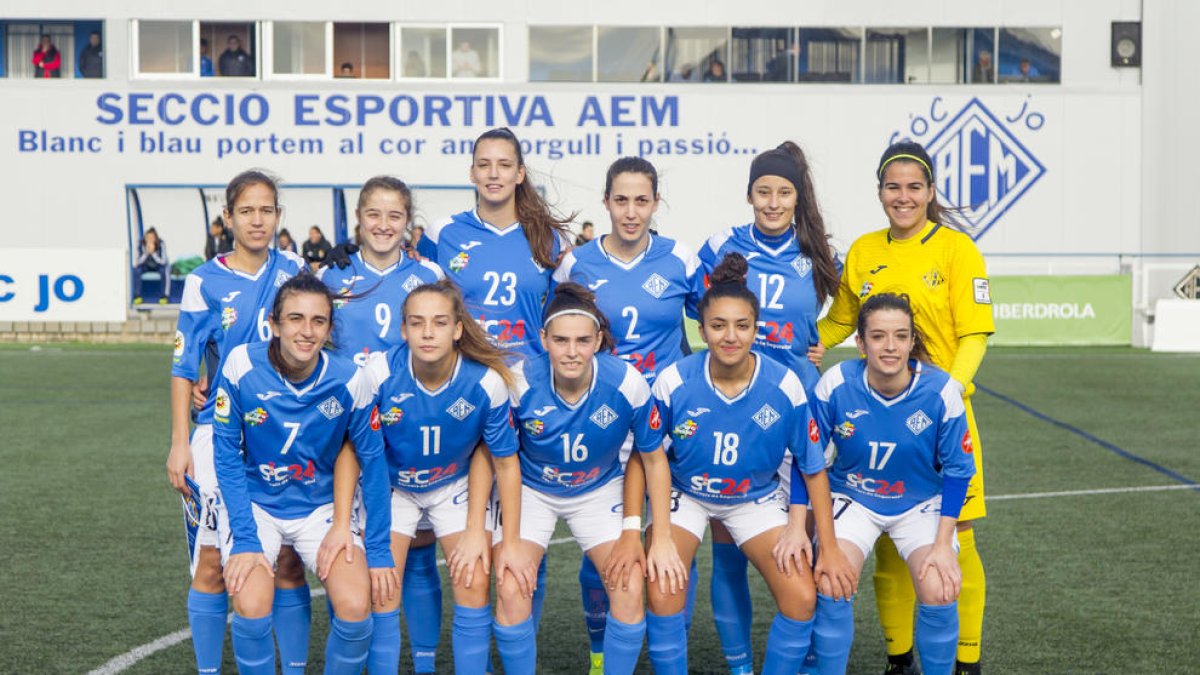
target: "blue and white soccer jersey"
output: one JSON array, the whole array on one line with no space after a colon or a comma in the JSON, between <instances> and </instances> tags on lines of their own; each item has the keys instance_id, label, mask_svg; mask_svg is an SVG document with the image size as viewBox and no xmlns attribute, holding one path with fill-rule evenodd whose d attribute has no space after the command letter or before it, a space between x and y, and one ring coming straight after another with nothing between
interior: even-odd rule
<instances>
[{"instance_id":1,"label":"blue and white soccer jersey","mask_svg":"<svg viewBox=\"0 0 1200 675\"><path fill-rule=\"evenodd\" d=\"M616 353L633 364L651 384L660 371L683 357L683 315L696 317L696 307L705 290L699 258L683 244L670 239L651 235L647 249L628 264L614 258L604 250L601 238L568 252L552 277L556 283L571 281L585 285L595 293L598 307L609 320L613 335L617 342Z\"/></svg>"},{"instance_id":2,"label":"blue and white soccer jersey","mask_svg":"<svg viewBox=\"0 0 1200 675\"><path fill-rule=\"evenodd\" d=\"M224 359L234 347L242 344L271 339L268 317L278 288L303 268L304 262L293 253L271 251L262 267L255 274L247 274L228 267L223 256L208 261L187 275L182 296L174 345L172 376L197 382L203 369L211 381L215 378ZM195 519L184 517L188 533L191 565L194 572L200 545L217 547L217 524L220 499L213 462L212 429L213 396L195 415L196 426L190 440L196 482L200 495L184 499L185 509L198 511Z\"/></svg>"},{"instance_id":3,"label":"blue and white soccer jersey","mask_svg":"<svg viewBox=\"0 0 1200 675\"><path fill-rule=\"evenodd\" d=\"M370 387L377 395L380 423L385 441L389 480L392 488L392 530L410 537L414 536L420 519L427 515L438 538L465 530L467 513L467 478L472 455L481 440L495 457L509 457L518 451L517 437L511 422L509 392L499 374L486 366L460 356L449 380L436 391L429 390L413 375L410 350L407 345L400 345L385 352L372 354L364 368Z\"/></svg>"},{"instance_id":4,"label":"blue and white soccer jersey","mask_svg":"<svg viewBox=\"0 0 1200 675\"><path fill-rule=\"evenodd\" d=\"M619 454L625 439L632 432L635 448L640 452L655 452L661 447L660 426L645 378L630 364L609 354L596 354L592 360L593 380L585 396L574 404L567 404L554 389L552 368L547 355L516 365L517 383L513 390L514 414L519 425L522 489L521 537L544 548L549 544L558 518L565 519L583 550L617 538L621 532L623 477Z\"/></svg>"},{"instance_id":5,"label":"blue and white soccer jersey","mask_svg":"<svg viewBox=\"0 0 1200 675\"><path fill-rule=\"evenodd\" d=\"M362 472L363 496L369 517L364 540L369 567L391 567L386 461L373 394L365 373L348 360L321 353L316 369L304 382L291 383L269 364L267 342L237 347L228 356L215 383L214 436L216 469L230 528L222 543L223 559L238 553L263 552L273 564L280 544L292 544L306 565L315 571L317 548L331 524L335 463L345 437L353 441ZM317 510L329 506L327 519L313 516Z\"/></svg>"},{"instance_id":6,"label":"blue and white soccer jersey","mask_svg":"<svg viewBox=\"0 0 1200 675\"><path fill-rule=\"evenodd\" d=\"M888 532L905 559L915 548L934 543L941 512L944 479L957 479L963 487L975 471L971 441L960 391L943 370L913 360L913 378L907 390L889 400L868 386L865 359L839 362L824 374L814 392L814 415L823 439L832 441L837 451L829 472L837 536L854 542L867 555L881 532Z\"/></svg>"},{"instance_id":7,"label":"blue and white soccer jersey","mask_svg":"<svg viewBox=\"0 0 1200 675\"><path fill-rule=\"evenodd\" d=\"M779 487L778 470L787 450L791 451L798 470L811 475L825 468L816 426L811 416L803 385L794 373L774 360L755 354L755 369L748 385L737 397L728 398L713 385L709 371L710 355L706 352L684 358L661 373L654 386L653 392L666 441L674 491L672 495L672 522L702 539L709 518L721 519L739 546L759 534L787 522L788 499Z\"/></svg>"},{"instance_id":8,"label":"blue and white soccer jersey","mask_svg":"<svg viewBox=\"0 0 1200 675\"><path fill-rule=\"evenodd\" d=\"M516 222L503 229L484 223L473 210L457 214L428 228L426 236L437 245L437 262L461 288L468 309L499 348L534 357L542 352L540 337L542 310L550 287L552 270L542 267L532 256L529 243L520 225ZM570 246L564 239L555 238L553 254L555 259Z\"/></svg>"},{"instance_id":9,"label":"blue and white soccer jersey","mask_svg":"<svg viewBox=\"0 0 1200 675\"><path fill-rule=\"evenodd\" d=\"M360 252L351 257L351 264L343 269L328 267L318 270L318 277L332 290L340 296L357 296L350 299L339 299L334 301L336 330L334 334L341 353L352 356L360 366L366 361L366 353L383 351L403 342L400 330L403 319L403 305L409 293L419 286L436 282L444 277L441 268L431 261L415 261L403 255L397 263L385 269L378 269L366 262Z\"/></svg>"},{"instance_id":10,"label":"blue and white soccer jersey","mask_svg":"<svg viewBox=\"0 0 1200 675\"><path fill-rule=\"evenodd\" d=\"M811 259L803 254L795 237L790 237L776 249L760 241L753 223L729 228L710 237L699 253L704 273L709 274L729 252L737 252L746 257L749 267L747 286L759 299L760 306L757 335L755 342L757 350L784 364L799 376L807 391L811 391L820 377L819 371L807 358L807 350L818 342L816 322L822 307L818 301L813 279L814 271Z\"/></svg>"}]
</instances>

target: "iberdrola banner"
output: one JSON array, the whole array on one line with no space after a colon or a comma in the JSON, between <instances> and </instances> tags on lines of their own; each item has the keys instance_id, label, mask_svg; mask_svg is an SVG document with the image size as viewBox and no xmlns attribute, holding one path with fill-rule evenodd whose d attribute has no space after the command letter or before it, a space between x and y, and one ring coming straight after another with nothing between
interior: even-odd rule
<instances>
[{"instance_id":1,"label":"iberdrola banner","mask_svg":"<svg viewBox=\"0 0 1200 675\"><path fill-rule=\"evenodd\" d=\"M1124 275L1081 275L1077 276L999 276L991 278L991 285L996 333L988 343L995 345L1131 345L1132 325L1132 278Z\"/></svg>"}]
</instances>

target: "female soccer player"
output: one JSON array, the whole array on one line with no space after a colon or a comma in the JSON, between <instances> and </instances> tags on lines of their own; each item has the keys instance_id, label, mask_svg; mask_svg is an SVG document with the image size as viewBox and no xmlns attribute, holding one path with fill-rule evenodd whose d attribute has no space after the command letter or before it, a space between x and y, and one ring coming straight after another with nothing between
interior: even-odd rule
<instances>
[{"instance_id":1,"label":"female soccer player","mask_svg":"<svg viewBox=\"0 0 1200 675\"><path fill-rule=\"evenodd\" d=\"M335 302L335 318L339 343L343 353L353 354L357 364L366 363L368 353L383 351L404 341L401 325L404 302L410 291L422 285L435 282L444 277L441 267L427 260L413 260L403 251L404 238L412 220L413 200L410 188L402 181L392 176L374 176L362 186L356 208L358 248L342 260L340 246L330 253L330 266L321 268L317 275L340 296ZM422 527L408 551L408 558L403 567L403 606L410 637L415 673L435 673L436 652L440 635L442 596L433 535L427 525ZM390 625L397 614L393 607L384 622ZM375 642L383 639L381 630L375 634Z\"/></svg>"},{"instance_id":2,"label":"female soccer player","mask_svg":"<svg viewBox=\"0 0 1200 675\"><path fill-rule=\"evenodd\" d=\"M558 286L545 311L541 338L546 355L516 365L517 383L513 391L516 420L520 423L522 496L519 513L501 510L504 525L519 519L521 555L537 561L547 548L559 518L565 519L579 545L597 567L604 565L624 527L640 531L640 516L622 525L623 484L620 450L630 432L645 466L652 509L661 522L669 522L670 475L665 455L661 450L660 424L645 378L631 365L610 354L612 344L607 320L597 307L593 295L580 284L566 282ZM605 673L633 673L641 650L645 629L641 570L609 586L610 606L604 639ZM498 587L495 634L506 673L533 673L536 665L536 631L531 601L511 579ZM683 591L687 574L666 527L648 541L644 572L666 592ZM497 560L509 542L507 531L502 542L498 535Z\"/></svg>"},{"instance_id":3,"label":"female soccer player","mask_svg":"<svg viewBox=\"0 0 1200 675\"><path fill-rule=\"evenodd\" d=\"M783 364L797 374L809 393L820 375L806 355L811 345L817 344L816 320L826 299L836 291L840 266L829 246L807 159L797 144L788 141L757 156L751 164L746 197L753 210L753 223L732 227L711 237L699 253L704 270L709 273L727 253L738 252L749 261L748 286L757 294L759 305L759 329L754 341L757 350ZM750 637L752 609L747 576L747 561L721 526L714 526L712 593L715 623L732 673L750 672ZM784 466L785 483L788 475Z\"/></svg>"},{"instance_id":4,"label":"female soccer player","mask_svg":"<svg viewBox=\"0 0 1200 675\"><path fill-rule=\"evenodd\" d=\"M349 360L333 357L323 349L332 332L334 295L314 276L302 273L281 285L270 314L271 341L236 347L225 360L214 386L214 456L218 482L227 511L229 535L221 541L225 580L234 604L233 633L235 658L241 673L274 674L275 654L272 638L273 568L281 545L290 543L310 570L317 571L317 555L334 515L334 463L348 435L362 469L364 504L368 513L365 554L349 561L337 555L323 577L334 614L326 646L325 673L359 673L366 660L372 629L370 602L384 603L396 594L398 583L388 545L387 470L373 393L364 373Z\"/></svg>"},{"instance_id":5,"label":"female soccer player","mask_svg":"<svg viewBox=\"0 0 1200 675\"><path fill-rule=\"evenodd\" d=\"M181 300L173 359L171 393L172 419L172 444L167 463L168 481L183 495L192 577L187 606L198 672L217 672L220 668L228 607L218 548L217 517L220 501L213 464L212 433L213 398L209 397L196 411L194 432L189 436L193 384L215 378L225 357L238 345L267 340L271 337L267 316L280 285L305 267L297 255L270 249L281 211L275 179L259 171L246 171L232 178L226 189L223 216L236 241L232 252L207 261L187 276ZM291 553L281 556L275 612L285 673L303 672L308 653L309 593L302 567Z\"/></svg>"},{"instance_id":6,"label":"female soccer player","mask_svg":"<svg viewBox=\"0 0 1200 675\"><path fill-rule=\"evenodd\" d=\"M837 456L829 471L834 507L836 543L850 562L857 577L878 536L887 532L906 562L920 601L916 638L922 669L928 675L949 675L953 669L958 628L956 600L962 580L955 549L956 524L974 468L972 440L966 422L960 386L945 372L921 360L927 358L908 303L898 295L883 293L866 298L858 314L856 343L866 360L843 361L826 372L816 388L813 409L822 438L834 442ZM854 633L852 602L855 589L823 575L817 579L819 590L814 637L819 670L824 674L845 673ZM822 555L828 546L822 539Z\"/></svg>"},{"instance_id":7,"label":"female soccer player","mask_svg":"<svg viewBox=\"0 0 1200 675\"><path fill-rule=\"evenodd\" d=\"M673 488L671 520L672 537L685 563L690 564L710 519L722 522L743 552L764 576L779 609L769 634L763 673L793 675L799 668L809 649L815 598L803 495L811 491L817 532L827 542L833 535L828 483L824 471L824 459L803 386L793 371L752 351L758 318L759 299L745 286L746 260L732 252L710 273L710 287L699 305L700 331L709 351L684 358L659 374L653 393L667 439ZM685 595L669 595L650 585L648 632L650 657L656 673L688 673L683 610ZM793 482L793 505L779 486L778 470L788 449L805 480ZM815 571L847 582L851 581L845 558L835 551L821 557ZM656 520L650 536L661 526Z\"/></svg>"},{"instance_id":8,"label":"female soccer player","mask_svg":"<svg viewBox=\"0 0 1200 675\"><path fill-rule=\"evenodd\" d=\"M981 446L969 396L973 391L972 381L986 350L987 336L994 332L989 282L982 255L968 236L951 228L936 198L933 164L923 147L913 142L901 142L888 147L877 166L878 194L890 227L861 236L850 248L838 290L829 314L818 325L821 349L839 344L853 332L861 302L878 293L896 293L910 299L916 327L925 338L932 363L948 372L962 390L968 426L974 443L975 472L958 524L959 558L963 581L958 606L960 626L956 671L978 673L985 591L984 570L976 548L971 521L985 516ZM889 655L888 673L913 673L912 648L914 592L907 568L889 537L881 537L876 547L875 589Z\"/></svg>"},{"instance_id":9,"label":"female soccer player","mask_svg":"<svg viewBox=\"0 0 1200 675\"><path fill-rule=\"evenodd\" d=\"M489 557L491 542L485 515L491 496L493 474L488 459L494 459L499 473L517 476L517 439L510 420L509 387L514 380L502 356L467 312L458 290L447 279L415 288L404 302L402 332L407 343L370 356L365 367L371 387L377 391L391 483L392 524L391 549L396 561L405 561L419 523L428 519L449 561L455 599L453 642L456 673L481 674L487 670L492 621L489 605ZM374 606L375 629L369 664L370 673L396 673L401 649L398 613L400 597ZM520 482L501 482L501 500L519 501ZM338 523L344 539L349 532L349 518ZM475 449L483 442L488 450Z\"/></svg>"},{"instance_id":10,"label":"female soccer player","mask_svg":"<svg viewBox=\"0 0 1200 675\"><path fill-rule=\"evenodd\" d=\"M686 245L651 232L651 222L660 202L657 170L648 160L628 156L611 164L605 177L604 204L611 221L611 233L568 252L553 277L556 282L572 281L588 286L595 294L597 307L609 319L616 344L614 353L630 362L652 384L658 372L684 356L685 339L682 320L684 313L694 317L696 305L705 290L698 260ZM579 577L591 644L593 672L601 670L607 598L599 572L585 555ZM626 488L630 495L645 495L644 473L637 455L626 473ZM621 538L629 552L638 557L641 550L640 531L624 531ZM641 515L640 497L626 505L632 514ZM695 580L693 569L688 592L693 592Z\"/></svg>"},{"instance_id":11,"label":"female soccer player","mask_svg":"<svg viewBox=\"0 0 1200 675\"><path fill-rule=\"evenodd\" d=\"M527 178L527 170L518 139L507 127L486 131L475 142L470 177L477 194L476 209L462 212L430 227L425 235L437 246L437 261L462 290L468 308L498 347L528 356L539 355L542 349L538 338L543 303L551 283L551 275L569 244L566 220L556 217Z\"/></svg>"}]
</instances>

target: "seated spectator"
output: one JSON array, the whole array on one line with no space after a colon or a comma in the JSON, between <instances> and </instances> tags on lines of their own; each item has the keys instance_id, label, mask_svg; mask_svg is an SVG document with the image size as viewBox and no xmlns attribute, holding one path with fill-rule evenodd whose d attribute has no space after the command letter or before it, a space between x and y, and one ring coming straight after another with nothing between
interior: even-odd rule
<instances>
[{"instance_id":1,"label":"seated spectator","mask_svg":"<svg viewBox=\"0 0 1200 675\"><path fill-rule=\"evenodd\" d=\"M78 69L83 78L103 78L103 49L101 45L101 37L99 32L94 31L89 34L89 44L79 53L78 64Z\"/></svg>"},{"instance_id":2,"label":"seated spectator","mask_svg":"<svg viewBox=\"0 0 1200 675\"><path fill-rule=\"evenodd\" d=\"M309 266L312 271L315 271L326 258L332 246L324 236L321 229L315 225L310 228L308 240L304 242L302 249L302 256Z\"/></svg>"},{"instance_id":3,"label":"seated spectator","mask_svg":"<svg viewBox=\"0 0 1200 675\"><path fill-rule=\"evenodd\" d=\"M282 228L279 232L277 238L277 242L276 249L282 251L288 251L292 253L297 253L296 244L289 232L286 228Z\"/></svg>"},{"instance_id":4,"label":"seated spectator","mask_svg":"<svg viewBox=\"0 0 1200 675\"><path fill-rule=\"evenodd\" d=\"M222 218L217 217L210 223L204 251L205 261L210 260L214 257L233 251L233 240L231 235L226 229Z\"/></svg>"},{"instance_id":5,"label":"seated spectator","mask_svg":"<svg viewBox=\"0 0 1200 675\"><path fill-rule=\"evenodd\" d=\"M33 54L32 62L35 67L35 78L61 78L61 55L47 33L40 36L40 44Z\"/></svg>"},{"instance_id":6,"label":"seated spectator","mask_svg":"<svg viewBox=\"0 0 1200 675\"><path fill-rule=\"evenodd\" d=\"M349 62L345 62L341 64L339 73L337 77L340 78L355 78L353 64Z\"/></svg>"},{"instance_id":7,"label":"seated spectator","mask_svg":"<svg viewBox=\"0 0 1200 675\"><path fill-rule=\"evenodd\" d=\"M158 300L158 304L167 304L170 292L170 269L164 243L159 237L155 228L151 227L144 234L139 244L137 258L134 265L133 286L133 305L139 305L143 303L143 281L148 274L151 279L156 278L161 279L161 293Z\"/></svg>"}]
</instances>

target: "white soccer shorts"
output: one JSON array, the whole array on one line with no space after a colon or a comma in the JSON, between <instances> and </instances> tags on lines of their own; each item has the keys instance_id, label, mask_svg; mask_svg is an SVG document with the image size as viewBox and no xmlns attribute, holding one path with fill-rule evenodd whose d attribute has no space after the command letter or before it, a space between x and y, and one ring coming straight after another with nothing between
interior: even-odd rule
<instances>
[{"instance_id":1,"label":"white soccer shorts","mask_svg":"<svg viewBox=\"0 0 1200 675\"><path fill-rule=\"evenodd\" d=\"M437 539L466 530L468 511L468 477L464 475L449 484L427 492L416 492L393 488L391 496L391 531L413 538L419 529L432 529ZM427 522L431 527L422 527ZM489 520L485 518L485 526Z\"/></svg>"},{"instance_id":2,"label":"white soccer shorts","mask_svg":"<svg viewBox=\"0 0 1200 675\"><path fill-rule=\"evenodd\" d=\"M755 500L731 504L719 504L703 501L677 490L671 491L671 524L682 528L702 540L710 519L716 519L725 526L738 546L769 530L786 525L788 521L789 495L778 485L773 491Z\"/></svg>"},{"instance_id":3,"label":"white soccer shorts","mask_svg":"<svg viewBox=\"0 0 1200 675\"><path fill-rule=\"evenodd\" d=\"M623 497L624 481L621 475L605 484L578 496L564 497L549 495L526 485L522 485L521 522L521 539L536 544L545 550L549 546L559 517L565 520L574 538L584 552L604 543L616 540L621 535L623 515ZM497 525L493 533L493 544L499 544L502 539L502 528Z\"/></svg>"},{"instance_id":4,"label":"white soccer shorts","mask_svg":"<svg viewBox=\"0 0 1200 675\"><path fill-rule=\"evenodd\" d=\"M832 496L835 533L838 539L845 539L859 548L865 559L870 553L878 537L886 532L892 540L902 558L907 561L911 554L922 546L932 545L935 541L941 517L941 495L925 501L898 515L886 516L877 513L844 494L834 492ZM958 548L956 535L953 547Z\"/></svg>"},{"instance_id":5,"label":"white soccer shorts","mask_svg":"<svg viewBox=\"0 0 1200 675\"><path fill-rule=\"evenodd\" d=\"M331 527L335 505L331 502L317 507L305 517L293 519L283 519L274 517L256 503L251 505L257 528L257 534L267 561L274 567L281 547L286 544L292 546L308 569L316 573L317 554L321 544ZM221 546L222 564L226 564L233 545L231 533L222 536ZM359 534L353 533L353 544L365 552L363 542Z\"/></svg>"}]
</instances>

